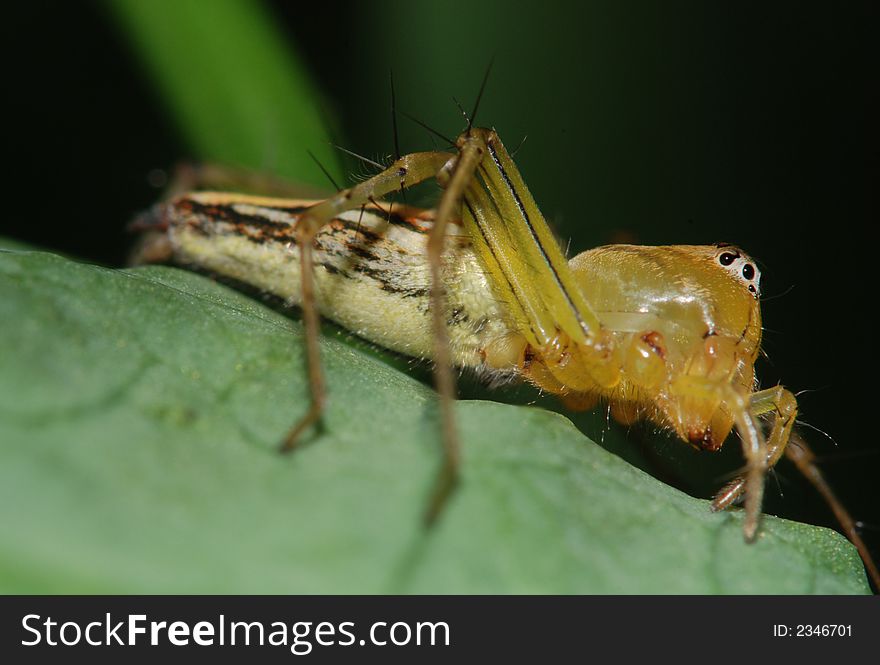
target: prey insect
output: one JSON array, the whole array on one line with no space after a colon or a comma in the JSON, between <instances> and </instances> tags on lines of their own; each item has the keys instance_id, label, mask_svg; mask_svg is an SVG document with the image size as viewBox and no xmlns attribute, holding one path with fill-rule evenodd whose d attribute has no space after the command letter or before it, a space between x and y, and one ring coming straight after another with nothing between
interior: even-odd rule
<instances>
[{"instance_id":1,"label":"prey insect","mask_svg":"<svg viewBox=\"0 0 880 665\"><path fill-rule=\"evenodd\" d=\"M469 126L455 141L455 150L406 154L372 177L319 202L205 191L179 195L156 209L168 250L175 261L196 266L271 292L303 308L311 400L307 411L283 439L282 450L293 449L304 431L319 420L325 404L325 384L318 351L319 315L330 318L363 338L406 355L433 360L442 416L443 462L427 511L427 521L436 519L455 484L461 455L452 406L455 392L452 367L472 368L490 379L519 378L561 398L572 409L589 409L603 402L617 421L650 420L699 450L717 451L734 429L741 440L745 472L718 491L711 508L718 511L744 500L744 538L752 542L758 532L766 475L785 454L816 487L832 507L848 537L859 550L875 584L880 576L853 522L823 478L806 443L793 431L798 405L792 392L780 386L759 390L754 369L761 345L760 274L753 260L736 246L657 246L611 245L588 250L567 261L496 131ZM382 198L434 178L443 190L433 211L389 206Z\"/></svg>"}]
</instances>

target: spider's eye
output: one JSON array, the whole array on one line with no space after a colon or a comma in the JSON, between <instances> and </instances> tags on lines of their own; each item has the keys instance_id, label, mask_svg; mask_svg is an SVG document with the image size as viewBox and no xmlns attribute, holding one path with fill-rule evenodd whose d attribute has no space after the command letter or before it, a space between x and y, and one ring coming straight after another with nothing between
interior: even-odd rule
<instances>
[{"instance_id":1,"label":"spider's eye","mask_svg":"<svg viewBox=\"0 0 880 665\"><path fill-rule=\"evenodd\" d=\"M718 261L719 259L720 264L724 266L728 266L732 264L736 259L736 255L726 252L720 255Z\"/></svg>"},{"instance_id":2,"label":"spider's eye","mask_svg":"<svg viewBox=\"0 0 880 665\"><path fill-rule=\"evenodd\" d=\"M752 280L755 275L755 267L751 264L748 263L743 266L742 271L743 277L747 280Z\"/></svg>"}]
</instances>

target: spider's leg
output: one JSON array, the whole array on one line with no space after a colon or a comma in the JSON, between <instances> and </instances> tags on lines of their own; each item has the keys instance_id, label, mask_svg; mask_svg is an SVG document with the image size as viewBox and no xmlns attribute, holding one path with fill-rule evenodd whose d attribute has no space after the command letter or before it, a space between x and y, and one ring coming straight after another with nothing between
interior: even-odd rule
<instances>
[{"instance_id":1,"label":"spider's leg","mask_svg":"<svg viewBox=\"0 0 880 665\"><path fill-rule=\"evenodd\" d=\"M403 156L386 169L369 179L342 191L308 209L299 217L295 230L297 244L301 249L302 308L305 328L308 373L311 396L311 402L308 410L288 432L281 442L281 450L285 452L293 449L305 429L318 422L323 412L326 399L323 373L321 369L318 340L319 334L319 318L315 298L312 252L315 236L324 226L341 213L358 208L367 203L404 187L409 187L435 176L453 155L440 152L426 152Z\"/></svg>"},{"instance_id":2,"label":"spider's leg","mask_svg":"<svg viewBox=\"0 0 880 665\"><path fill-rule=\"evenodd\" d=\"M815 462L815 456L804 440L799 436L797 432L793 432L789 444L785 449L786 456L791 460L824 498L834 513L845 534L857 549L864 563L866 569L876 589L880 589L880 571L873 559L867 546L860 536L855 522L849 513L831 489Z\"/></svg>"},{"instance_id":3,"label":"spider's leg","mask_svg":"<svg viewBox=\"0 0 880 665\"><path fill-rule=\"evenodd\" d=\"M797 412L797 402L793 394L780 386L754 393L751 397L751 412L754 417L773 412L774 420L767 446L766 467L771 469L784 454L791 460L824 498L834 513L844 533L857 549L874 584L880 589L880 573L866 545L859 534L854 520L833 492L815 462L815 456L802 438L793 428ZM748 498L748 475L736 478L722 488L713 500L712 509L717 511L728 507L745 493Z\"/></svg>"},{"instance_id":4,"label":"spider's leg","mask_svg":"<svg viewBox=\"0 0 880 665\"><path fill-rule=\"evenodd\" d=\"M430 299L432 312L434 373L436 385L440 398L444 452L444 461L425 515L425 521L429 526L437 519L456 482L460 457L460 448L454 420L453 406L455 393L446 317L446 302L442 274L443 252L447 226L454 217L460 217L462 197L478 166L485 148L478 139L464 142L437 208L433 227L428 242L428 256L431 275L431 286Z\"/></svg>"}]
</instances>

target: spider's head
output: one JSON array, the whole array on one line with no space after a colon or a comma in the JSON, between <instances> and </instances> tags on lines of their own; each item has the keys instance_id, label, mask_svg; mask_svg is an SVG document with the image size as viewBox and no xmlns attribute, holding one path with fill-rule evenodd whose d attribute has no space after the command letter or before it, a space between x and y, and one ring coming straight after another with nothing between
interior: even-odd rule
<instances>
[{"instance_id":1,"label":"spider's head","mask_svg":"<svg viewBox=\"0 0 880 665\"><path fill-rule=\"evenodd\" d=\"M599 394L614 405L621 402L632 406L631 410L673 430L681 439L699 449L718 450L730 431L742 405L739 397L754 390L754 365L761 343L760 274L754 262L741 250L732 246L656 246L612 245L591 250L573 258L569 263L584 295L607 330L612 333L621 366L620 383Z\"/></svg>"}]
</instances>

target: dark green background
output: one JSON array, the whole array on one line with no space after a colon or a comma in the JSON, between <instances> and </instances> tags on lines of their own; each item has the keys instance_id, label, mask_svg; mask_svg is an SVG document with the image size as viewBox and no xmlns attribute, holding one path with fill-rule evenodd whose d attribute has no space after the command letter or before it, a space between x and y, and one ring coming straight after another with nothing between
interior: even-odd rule
<instances>
[{"instance_id":1,"label":"dark green background","mask_svg":"<svg viewBox=\"0 0 880 665\"><path fill-rule=\"evenodd\" d=\"M738 3L522 3L317 3L305 15L300 3L268 2L273 20L308 64L325 98L321 102L341 144L372 157L393 151L387 73L393 67L400 106L446 133L455 134L463 124L451 97L470 107L488 61L496 61L477 120L496 127L511 150L529 135L516 159L539 204L574 251L625 236L646 243L738 243L754 255L764 270L766 349L771 359L759 367L764 386L781 380L794 391L811 390L801 398L803 418L839 441L836 449L820 435L806 431L817 452L830 458L824 469L856 518L867 522L866 539L880 545L880 448L875 431L875 251L867 233L877 216L876 185L880 169L876 131L878 111L869 93L877 88L876 17L866 4ZM121 265L132 240L123 230L131 216L157 199L146 174L193 156L102 4L33 2L6 16L6 161L7 169L1 234L109 265ZM793 518L831 524L830 514L787 466L779 471L782 498L771 480L769 510ZM660 443L661 465L674 476L683 476L696 456L681 445ZM423 129L401 122L403 150L429 149L433 143ZM264 163L250 165L272 169L272 129L267 127ZM715 468L693 486L701 491L717 481Z\"/></svg>"}]
</instances>

